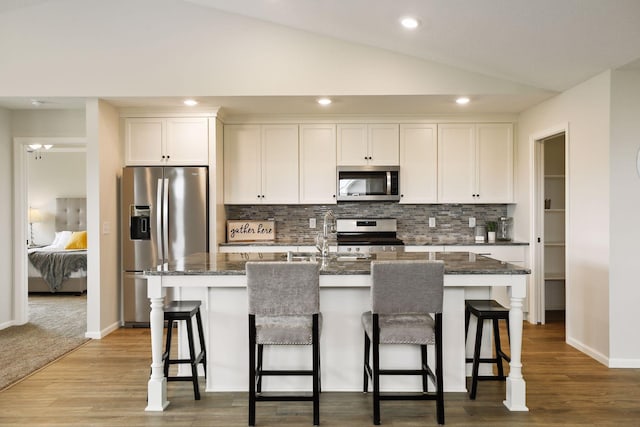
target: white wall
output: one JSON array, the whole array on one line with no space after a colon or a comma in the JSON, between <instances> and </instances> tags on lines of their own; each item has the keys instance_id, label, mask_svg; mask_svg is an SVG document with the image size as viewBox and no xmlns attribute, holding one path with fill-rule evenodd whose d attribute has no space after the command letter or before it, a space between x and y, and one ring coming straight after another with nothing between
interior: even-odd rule
<instances>
[{"instance_id":1,"label":"white wall","mask_svg":"<svg viewBox=\"0 0 640 427\"><path fill-rule=\"evenodd\" d=\"M107 96L246 95L389 94L466 94L545 93L540 90L404 55L329 38L215 10L179 0L119 0L101 1L67 0L45 3L0 14L0 49L3 61L0 70L0 92L7 96Z\"/></svg>"},{"instance_id":2,"label":"white wall","mask_svg":"<svg viewBox=\"0 0 640 427\"><path fill-rule=\"evenodd\" d=\"M41 158L36 159L35 155L30 155L28 161L28 193L29 206L38 210L42 216L42 222L32 224L33 229L34 243L39 244L47 244L53 241L55 231L56 197L86 197L86 152L70 152L50 151L41 153Z\"/></svg>"},{"instance_id":3,"label":"white wall","mask_svg":"<svg viewBox=\"0 0 640 427\"><path fill-rule=\"evenodd\" d=\"M0 108L0 200L6 201L0 204L0 235L5 237L0 240L0 330L10 325L14 319L13 306L13 273L14 269L13 250L13 203L9 202L13 200L13 154L10 119L10 112Z\"/></svg>"},{"instance_id":4,"label":"white wall","mask_svg":"<svg viewBox=\"0 0 640 427\"><path fill-rule=\"evenodd\" d=\"M122 164L122 152L119 136L119 116L117 110L108 103L95 99L89 99L86 104L87 142L87 217L88 245L91 249L88 253L88 301L87 336L91 338L101 338L120 326L120 271L118 215L119 209L119 180Z\"/></svg>"},{"instance_id":5,"label":"white wall","mask_svg":"<svg viewBox=\"0 0 640 427\"><path fill-rule=\"evenodd\" d=\"M640 367L640 340L636 339L637 334L631 333L637 321L637 303L640 299L640 267L638 247L640 240L640 177L636 167L636 160L640 146L640 71L613 71L612 76L611 105L610 200L610 293L610 366L619 367Z\"/></svg>"},{"instance_id":6,"label":"white wall","mask_svg":"<svg viewBox=\"0 0 640 427\"><path fill-rule=\"evenodd\" d=\"M569 163L567 171L568 190L566 258L567 296L566 323L567 342L606 364L609 356L609 269L610 255L609 250L610 234L609 230L610 172L609 138L610 128L610 92L611 72L605 72L521 114L519 121L517 141L517 205L513 211L516 238L535 242L535 236L530 234L532 162L530 137L567 122L569 126L568 143L569 149Z\"/></svg>"},{"instance_id":7,"label":"white wall","mask_svg":"<svg viewBox=\"0 0 640 427\"><path fill-rule=\"evenodd\" d=\"M12 135L15 137L85 137L85 114L84 110L52 110L40 109L38 110L14 110L11 115Z\"/></svg>"}]
</instances>

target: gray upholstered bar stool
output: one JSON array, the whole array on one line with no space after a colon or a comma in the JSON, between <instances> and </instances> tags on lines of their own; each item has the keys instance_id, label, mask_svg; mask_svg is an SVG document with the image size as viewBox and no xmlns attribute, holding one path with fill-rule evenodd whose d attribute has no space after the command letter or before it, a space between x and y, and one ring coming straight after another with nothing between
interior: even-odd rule
<instances>
[{"instance_id":1,"label":"gray upholstered bar stool","mask_svg":"<svg viewBox=\"0 0 640 427\"><path fill-rule=\"evenodd\" d=\"M436 400L437 421L440 425L445 423L444 405L442 355L442 318L443 296L444 262L420 260L418 261L372 261L371 266L372 283L371 290L372 311L363 313L362 320L365 332L364 365L364 392L368 392L368 381L370 376L373 383L373 420L375 425L380 425L380 400ZM421 368L416 370L380 369L379 344L415 344L420 346L421 354ZM380 375L420 375L422 379L422 394L380 394ZM430 343L435 345L435 375L427 361L427 347ZM436 386L435 393L428 391L428 379L432 380ZM369 364L370 346L373 353L373 364Z\"/></svg>"},{"instance_id":2,"label":"gray upholstered bar stool","mask_svg":"<svg viewBox=\"0 0 640 427\"><path fill-rule=\"evenodd\" d=\"M319 340L321 317L319 310L319 265L314 262L246 262L249 315L249 426L255 425L256 401L313 401L313 425L319 425L320 361L320 344ZM312 345L312 370L264 370L262 364L263 349L264 345ZM307 395L262 395L262 376L283 376L312 376L312 395Z\"/></svg>"}]
</instances>

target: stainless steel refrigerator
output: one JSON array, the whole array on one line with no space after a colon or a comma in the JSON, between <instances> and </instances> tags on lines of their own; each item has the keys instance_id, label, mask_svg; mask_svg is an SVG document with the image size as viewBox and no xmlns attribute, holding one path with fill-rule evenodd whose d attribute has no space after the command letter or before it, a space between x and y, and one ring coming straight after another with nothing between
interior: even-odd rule
<instances>
[{"instance_id":1,"label":"stainless steel refrigerator","mask_svg":"<svg viewBox=\"0 0 640 427\"><path fill-rule=\"evenodd\" d=\"M206 167L124 167L122 177L122 255L123 274L122 278L123 316L125 326L148 326L150 309L146 281L142 275L145 270L154 269L162 264L180 259L190 254L201 252L208 252L208 172Z\"/></svg>"}]
</instances>

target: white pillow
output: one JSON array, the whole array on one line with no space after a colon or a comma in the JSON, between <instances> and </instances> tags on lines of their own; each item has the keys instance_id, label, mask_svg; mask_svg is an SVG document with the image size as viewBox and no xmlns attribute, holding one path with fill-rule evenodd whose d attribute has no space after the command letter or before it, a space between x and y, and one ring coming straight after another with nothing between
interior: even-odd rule
<instances>
[{"instance_id":1,"label":"white pillow","mask_svg":"<svg viewBox=\"0 0 640 427\"><path fill-rule=\"evenodd\" d=\"M72 233L71 231L61 231L55 233L55 237L53 242L52 242L50 246L52 247L64 249L64 248L70 240Z\"/></svg>"}]
</instances>

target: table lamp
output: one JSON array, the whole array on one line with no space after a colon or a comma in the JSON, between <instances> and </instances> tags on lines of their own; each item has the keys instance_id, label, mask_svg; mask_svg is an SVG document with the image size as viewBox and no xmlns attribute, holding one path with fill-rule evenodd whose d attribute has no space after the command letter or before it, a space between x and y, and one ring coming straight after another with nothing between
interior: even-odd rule
<instances>
[{"instance_id":1,"label":"table lamp","mask_svg":"<svg viewBox=\"0 0 640 427\"><path fill-rule=\"evenodd\" d=\"M42 215L41 213L38 209L34 208L29 208L29 212L28 214L29 218L30 232L30 244L32 245L34 244L33 223L37 223L42 221Z\"/></svg>"}]
</instances>

